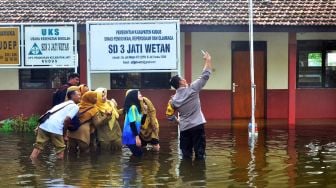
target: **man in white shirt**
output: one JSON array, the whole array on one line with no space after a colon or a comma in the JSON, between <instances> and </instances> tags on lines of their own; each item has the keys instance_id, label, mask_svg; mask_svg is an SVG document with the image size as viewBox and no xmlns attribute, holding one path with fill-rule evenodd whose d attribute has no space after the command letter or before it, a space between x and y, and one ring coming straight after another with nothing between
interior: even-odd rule
<instances>
[{"instance_id":1,"label":"man in white shirt","mask_svg":"<svg viewBox=\"0 0 336 188\"><path fill-rule=\"evenodd\" d=\"M77 91L72 91L67 93L67 96L70 100L57 105L52 108L47 112L51 113L50 117L41 124L39 126L36 139L36 143L34 144L34 148L30 157L32 159L36 159L39 154L43 149L45 144L50 140L56 149L57 158L63 159L64 155L65 146L63 136L64 124L68 124L69 121L78 113L79 109L78 105L76 104L80 102L80 93Z\"/></svg>"}]
</instances>

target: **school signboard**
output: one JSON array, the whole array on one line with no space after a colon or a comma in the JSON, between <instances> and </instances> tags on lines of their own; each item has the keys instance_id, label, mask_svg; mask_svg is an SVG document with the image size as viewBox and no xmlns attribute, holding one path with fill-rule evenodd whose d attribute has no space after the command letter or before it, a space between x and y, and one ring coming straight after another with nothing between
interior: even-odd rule
<instances>
[{"instance_id":1,"label":"school signboard","mask_svg":"<svg viewBox=\"0 0 336 188\"><path fill-rule=\"evenodd\" d=\"M18 27L10 27L2 26L4 27L0 27L0 65L20 65L20 28Z\"/></svg>"},{"instance_id":2,"label":"school signboard","mask_svg":"<svg viewBox=\"0 0 336 188\"><path fill-rule=\"evenodd\" d=\"M179 47L180 41L179 21L174 20L170 21L147 21L103 22L87 22L87 29L88 39L87 46L89 67L91 71L118 72L168 72L177 71L179 62Z\"/></svg>"},{"instance_id":3,"label":"school signboard","mask_svg":"<svg viewBox=\"0 0 336 188\"><path fill-rule=\"evenodd\" d=\"M76 30L75 25L51 25L25 25L24 28L25 50L24 49L25 57L25 66L52 66L73 67L77 64L75 63L76 47Z\"/></svg>"}]
</instances>

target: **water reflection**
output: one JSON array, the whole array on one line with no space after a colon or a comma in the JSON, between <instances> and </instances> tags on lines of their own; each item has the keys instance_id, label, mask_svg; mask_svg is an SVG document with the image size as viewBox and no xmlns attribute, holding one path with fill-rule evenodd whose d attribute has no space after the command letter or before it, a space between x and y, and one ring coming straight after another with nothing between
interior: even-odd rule
<instances>
[{"instance_id":1,"label":"water reflection","mask_svg":"<svg viewBox=\"0 0 336 188\"><path fill-rule=\"evenodd\" d=\"M265 140L265 130L263 121L258 121L258 136L254 135L249 136L247 125L248 125L248 121L239 121L233 123L232 130L234 145L234 149L235 153L232 157L232 176L235 180L235 186L263 187L266 185L265 180L261 178L265 173L262 169L266 166L265 153L266 155Z\"/></svg>"},{"instance_id":2,"label":"water reflection","mask_svg":"<svg viewBox=\"0 0 336 188\"><path fill-rule=\"evenodd\" d=\"M181 162L179 168L180 177L182 182L186 182L186 184L184 185L199 187L206 187L206 180L207 182L206 175L206 164L205 160L195 160L193 161L189 159L190 160L181 160Z\"/></svg>"},{"instance_id":3,"label":"water reflection","mask_svg":"<svg viewBox=\"0 0 336 188\"><path fill-rule=\"evenodd\" d=\"M45 187L49 186L72 187L155 187L159 186L174 187L293 187L305 186L320 187L332 187L336 185L336 150L335 125L297 125L295 129L288 129L287 125L282 123L258 122L259 134L254 138L248 138L247 122L217 122L206 126L207 143L206 156L206 161L181 160L179 156L177 133L177 128L173 126L162 126L160 138L161 144L161 150L159 154L147 150L142 159L132 158L127 149L120 153L111 154L107 153L82 157L75 157L67 156L64 161L57 160L53 150L43 152L38 160L32 162L29 157L34 141L34 135L23 134L0 134L0 187L6 186L13 187L18 186ZM49 150L53 147L45 147Z\"/></svg>"},{"instance_id":4,"label":"water reflection","mask_svg":"<svg viewBox=\"0 0 336 188\"><path fill-rule=\"evenodd\" d=\"M287 165L288 163L287 169L288 179L288 183L289 187L294 187L295 185L295 179L297 178L296 171L297 160L298 158L296 147L296 137L297 137L296 133L296 129L291 129L293 128L289 129L288 128L288 133L287 150L288 158L286 162Z\"/></svg>"},{"instance_id":5,"label":"water reflection","mask_svg":"<svg viewBox=\"0 0 336 188\"><path fill-rule=\"evenodd\" d=\"M258 173L256 170L256 164L255 149L258 139L258 135L256 134L250 134L249 132L248 143L250 150L250 155L251 157L247 167L248 171L248 178L249 176L247 183L249 187L253 187L257 186L255 184L256 177L258 177Z\"/></svg>"}]
</instances>

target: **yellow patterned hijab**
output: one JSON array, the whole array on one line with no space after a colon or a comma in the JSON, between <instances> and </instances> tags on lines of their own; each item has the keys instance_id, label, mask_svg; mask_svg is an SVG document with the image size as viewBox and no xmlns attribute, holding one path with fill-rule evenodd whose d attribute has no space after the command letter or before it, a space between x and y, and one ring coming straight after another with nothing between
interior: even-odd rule
<instances>
[{"instance_id":1,"label":"yellow patterned hijab","mask_svg":"<svg viewBox=\"0 0 336 188\"><path fill-rule=\"evenodd\" d=\"M112 114L117 120L119 117L119 112L118 114L117 104L115 100L113 99L109 100L108 101L111 106L112 106L113 110L112 109Z\"/></svg>"},{"instance_id":2,"label":"yellow patterned hijab","mask_svg":"<svg viewBox=\"0 0 336 188\"><path fill-rule=\"evenodd\" d=\"M105 88L98 88L94 91L97 92L97 101L96 105L99 111L105 113L107 112L112 113L113 109L112 105L107 101L107 89ZM104 100L105 97L105 102Z\"/></svg>"}]
</instances>

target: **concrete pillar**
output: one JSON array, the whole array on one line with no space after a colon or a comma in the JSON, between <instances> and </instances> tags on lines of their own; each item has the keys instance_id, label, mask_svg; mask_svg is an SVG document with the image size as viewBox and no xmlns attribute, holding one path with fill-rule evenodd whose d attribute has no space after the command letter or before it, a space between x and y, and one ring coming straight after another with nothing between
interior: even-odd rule
<instances>
[{"instance_id":1,"label":"concrete pillar","mask_svg":"<svg viewBox=\"0 0 336 188\"><path fill-rule=\"evenodd\" d=\"M184 76L188 83L190 83L192 80L192 47L192 39L191 34L190 32L186 32L185 35L185 63Z\"/></svg>"},{"instance_id":2,"label":"concrete pillar","mask_svg":"<svg viewBox=\"0 0 336 188\"><path fill-rule=\"evenodd\" d=\"M289 76L288 92L289 94L289 103L288 109L289 107L288 113L289 111L288 118L288 123L290 128L294 128L295 127L296 119L296 72L297 52L297 45L296 34L295 32L293 33L289 33L289 42L288 53L289 61L288 59L289 66L288 64Z\"/></svg>"},{"instance_id":3,"label":"concrete pillar","mask_svg":"<svg viewBox=\"0 0 336 188\"><path fill-rule=\"evenodd\" d=\"M81 32L80 34L80 38L79 55L79 63L80 81L81 83L88 84L87 75L87 59L86 42L86 32Z\"/></svg>"}]
</instances>

